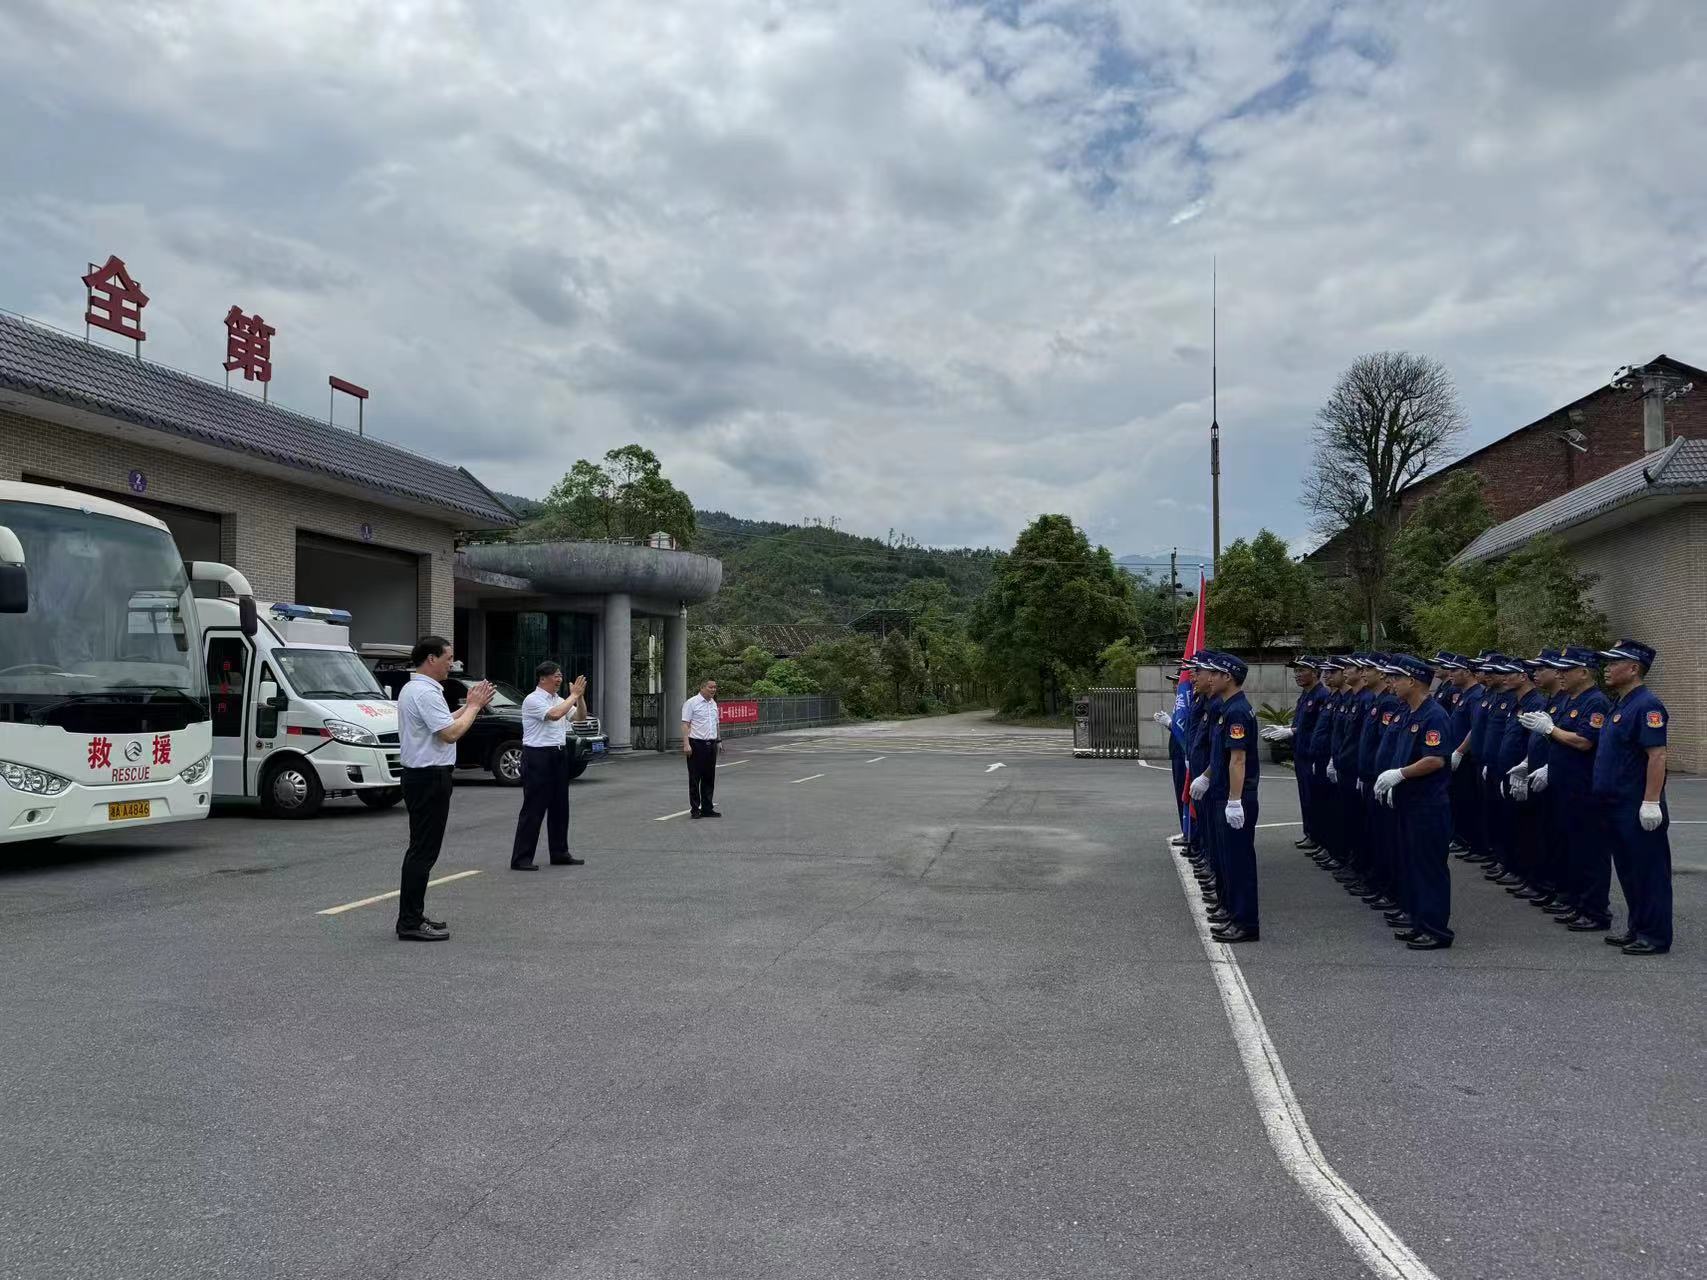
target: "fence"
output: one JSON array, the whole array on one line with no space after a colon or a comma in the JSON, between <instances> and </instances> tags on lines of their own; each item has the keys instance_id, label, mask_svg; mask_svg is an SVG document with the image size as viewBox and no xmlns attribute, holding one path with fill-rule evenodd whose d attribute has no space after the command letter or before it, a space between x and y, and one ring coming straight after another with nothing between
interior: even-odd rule
<instances>
[{"instance_id":1,"label":"fence","mask_svg":"<svg viewBox=\"0 0 1707 1280\"><path fill-rule=\"evenodd\" d=\"M1137 674L1136 730L1138 741L1136 754L1143 759L1156 760L1167 759L1169 731L1163 726L1155 724L1151 718L1156 711L1172 712L1176 686L1164 678L1164 672L1174 669L1170 666L1140 667ZM1291 670L1280 662L1250 665L1243 690L1255 711L1267 703L1273 706L1290 708L1299 694Z\"/></svg>"},{"instance_id":2,"label":"fence","mask_svg":"<svg viewBox=\"0 0 1707 1280\"><path fill-rule=\"evenodd\" d=\"M1081 757L1137 758L1140 754L1139 713L1140 695L1136 688L1091 689L1074 700L1074 756Z\"/></svg>"},{"instance_id":3,"label":"fence","mask_svg":"<svg viewBox=\"0 0 1707 1280\"><path fill-rule=\"evenodd\" d=\"M721 738L730 738L797 728L836 724L842 720L839 698L832 696L796 696L738 700L757 702L759 715L757 721L737 724L723 723L718 730ZM633 697L631 705L631 744L633 750L665 751L671 744L680 744L680 722L666 716L675 709L667 706L662 694L644 694Z\"/></svg>"}]
</instances>

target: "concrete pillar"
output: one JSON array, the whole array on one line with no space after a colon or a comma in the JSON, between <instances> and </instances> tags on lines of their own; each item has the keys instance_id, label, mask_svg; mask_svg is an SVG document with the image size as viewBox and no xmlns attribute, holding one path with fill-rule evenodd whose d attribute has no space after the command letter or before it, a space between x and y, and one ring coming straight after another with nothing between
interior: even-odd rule
<instances>
[{"instance_id":1,"label":"concrete pillar","mask_svg":"<svg viewBox=\"0 0 1707 1280\"><path fill-rule=\"evenodd\" d=\"M603 690L602 694L603 728L609 739L610 750L628 750L632 743L631 730L630 668L631 664L631 596L625 592L606 595L604 606L602 644Z\"/></svg>"},{"instance_id":2,"label":"concrete pillar","mask_svg":"<svg viewBox=\"0 0 1707 1280\"><path fill-rule=\"evenodd\" d=\"M669 745L680 742L680 709L687 697L687 622L683 613L665 618L663 692L666 741Z\"/></svg>"}]
</instances>

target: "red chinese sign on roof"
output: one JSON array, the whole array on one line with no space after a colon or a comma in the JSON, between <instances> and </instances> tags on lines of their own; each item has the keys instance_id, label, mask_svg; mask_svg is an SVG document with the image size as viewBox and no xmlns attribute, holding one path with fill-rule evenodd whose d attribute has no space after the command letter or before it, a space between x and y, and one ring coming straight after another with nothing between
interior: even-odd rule
<instances>
[{"instance_id":1,"label":"red chinese sign on roof","mask_svg":"<svg viewBox=\"0 0 1707 1280\"><path fill-rule=\"evenodd\" d=\"M86 324L104 329L139 342L147 337L140 324L141 310L148 304L149 298L129 275L125 263L115 255L111 255L105 264L92 270L82 278L90 293L85 318Z\"/></svg>"},{"instance_id":2,"label":"red chinese sign on roof","mask_svg":"<svg viewBox=\"0 0 1707 1280\"><path fill-rule=\"evenodd\" d=\"M271 377L270 341L277 328L267 325L259 315L249 316L244 314L238 306L233 305L223 321L228 330L227 357L224 367L227 372L241 369L246 380L268 383Z\"/></svg>"}]
</instances>

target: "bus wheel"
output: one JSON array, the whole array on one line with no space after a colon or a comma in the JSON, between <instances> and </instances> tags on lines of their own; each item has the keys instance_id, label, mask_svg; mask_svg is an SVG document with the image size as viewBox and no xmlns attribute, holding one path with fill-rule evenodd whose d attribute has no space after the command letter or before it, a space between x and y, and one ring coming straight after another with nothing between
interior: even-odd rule
<instances>
[{"instance_id":1,"label":"bus wheel","mask_svg":"<svg viewBox=\"0 0 1707 1280\"><path fill-rule=\"evenodd\" d=\"M364 789L356 793L361 802L368 808L379 810L389 808L397 804L402 799L402 791L399 786L377 789Z\"/></svg>"},{"instance_id":2,"label":"bus wheel","mask_svg":"<svg viewBox=\"0 0 1707 1280\"><path fill-rule=\"evenodd\" d=\"M313 816L323 806L325 791L316 773L305 761L288 759L269 768L261 781L260 798L263 813L268 817L297 819Z\"/></svg>"}]
</instances>

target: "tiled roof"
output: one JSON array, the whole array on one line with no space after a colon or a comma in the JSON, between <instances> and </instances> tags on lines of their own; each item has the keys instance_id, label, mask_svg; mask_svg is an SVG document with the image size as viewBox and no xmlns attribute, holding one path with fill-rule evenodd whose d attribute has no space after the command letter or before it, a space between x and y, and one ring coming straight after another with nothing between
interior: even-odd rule
<instances>
[{"instance_id":1,"label":"tiled roof","mask_svg":"<svg viewBox=\"0 0 1707 1280\"><path fill-rule=\"evenodd\" d=\"M190 376L5 314L0 314L0 386L204 444L245 454L307 473L330 476L451 512L480 529L515 525L514 515L466 470L354 433Z\"/></svg>"},{"instance_id":2,"label":"tiled roof","mask_svg":"<svg viewBox=\"0 0 1707 1280\"><path fill-rule=\"evenodd\" d=\"M1678 439L1662 451L1629 464L1486 531L1454 559L1455 565L1487 560L1512 552L1537 536L1560 532L1647 497L1707 494L1707 439Z\"/></svg>"}]
</instances>

